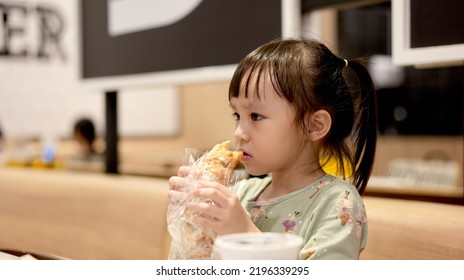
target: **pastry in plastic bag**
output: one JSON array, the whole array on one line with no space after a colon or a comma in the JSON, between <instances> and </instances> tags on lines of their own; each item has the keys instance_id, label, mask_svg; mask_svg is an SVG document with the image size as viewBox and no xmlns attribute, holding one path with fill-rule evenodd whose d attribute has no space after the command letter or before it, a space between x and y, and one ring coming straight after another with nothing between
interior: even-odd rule
<instances>
[{"instance_id":1,"label":"pastry in plastic bag","mask_svg":"<svg viewBox=\"0 0 464 280\"><path fill-rule=\"evenodd\" d=\"M241 151L232 151L228 149L230 140L216 145L208 152L204 154L197 160L191 163L192 170L190 176L188 185L180 188L179 191L185 192L185 199L170 204L168 210L168 230L172 238L169 259L210 259L214 243L215 233L195 223L193 220L195 213L185 208L187 203L194 200L189 194L195 187L195 181L206 181L217 182L226 186L230 183L234 169L238 165L243 154Z\"/></svg>"}]
</instances>

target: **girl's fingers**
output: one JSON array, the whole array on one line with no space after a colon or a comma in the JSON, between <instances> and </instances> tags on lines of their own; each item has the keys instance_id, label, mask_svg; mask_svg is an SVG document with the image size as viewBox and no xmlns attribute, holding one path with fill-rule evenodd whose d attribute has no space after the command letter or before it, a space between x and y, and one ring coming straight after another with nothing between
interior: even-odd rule
<instances>
[{"instance_id":1,"label":"girl's fingers","mask_svg":"<svg viewBox=\"0 0 464 280\"><path fill-rule=\"evenodd\" d=\"M197 215L194 217L194 221L198 224L204 227L211 228L214 230L215 228L220 227L220 220L210 216L201 215Z\"/></svg>"},{"instance_id":2,"label":"girl's fingers","mask_svg":"<svg viewBox=\"0 0 464 280\"><path fill-rule=\"evenodd\" d=\"M170 191L171 190L179 190L184 188L188 186L188 178L181 177L177 176L173 176L171 177L170 177L168 182Z\"/></svg>"},{"instance_id":3,"label":"girl's fingers","mask_svg":"<svg viewBox=\"0 0 464 280\"><path fill-rule=\"evenodd\" d=\"M181 192L173 190L169 190L168 193L168 197L171 202L179 202L184 200L187 199L188 195L187 193L183 192Z\"/></svg>"},{"instance_id":4,"label":"girl's fingers","mask_svg":"<svg viewBox=\"0 0 464 280\"><path fill-rule=\"evenodd\" d=\"M228 198L228 194L223 192L223 190L216 188L202 186L197 187L192 193L193 196L203 198L211 204L212 206L223 207L227 204Z\"/></svg>"},{"instance_id":5,"label":"girl's fingers","mask_svg":"<svg viewBox=\"0 0 464 280\"><path fill-rule=\"evenodd\" d=\"M178 173L177 176L180 177L187 177L190 173L192 169L192 167L188 166L182 166L178 169Z\"/></svg>"},{"instance_id":6,"label":"girl's fingers","mask_svg":"<svg viewBox=\"0 0 464 280\"><path fill-rule=\"evenodd\" d=\"M202 217L205 219L211 220L216 220L221 216L222 208L221 210L215 202L214 204L212 200L208 202L190 202L187 204L187 208L193 212L195 212L199 213L198 217Z\"/></svg>"}]
</instances>

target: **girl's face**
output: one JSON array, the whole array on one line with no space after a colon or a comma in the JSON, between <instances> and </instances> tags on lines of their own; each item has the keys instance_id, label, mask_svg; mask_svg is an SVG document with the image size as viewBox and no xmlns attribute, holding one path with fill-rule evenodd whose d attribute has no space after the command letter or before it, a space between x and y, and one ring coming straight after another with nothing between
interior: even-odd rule
<instances>
[{"instance_id":1,"label":"girl's face","mask_svg":"<svg viewBox=\"0 0 464 280\"><path fill-rule=\"evenodd\" d=\"M231 99L230 103L236 122L235 138L237 149L243 151L244 155L242 161L248 173L255 175L260 175L278 172L287 172L296 169L301 163L304 157L301 153L302 148L303 135L300 128L294 123L295 113L287 101L279 96L272 85L269 74L261 77L258 87L260 98L257 97L256 88L256 78L251 78L248 90L248 97L245 97L245 87L241 86L239 97Z\"/></svg>"}]
</instances>

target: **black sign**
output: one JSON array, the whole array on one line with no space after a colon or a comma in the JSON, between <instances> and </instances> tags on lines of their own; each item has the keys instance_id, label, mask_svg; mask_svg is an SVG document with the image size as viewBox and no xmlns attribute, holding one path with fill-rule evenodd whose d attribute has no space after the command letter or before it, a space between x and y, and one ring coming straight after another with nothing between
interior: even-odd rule
<instances>
[{"instance_id":1,"label":"black sign","mask_svg":"<svg viewBox=\"0 0 464 280\"><path fill-rule=\"evenodd\" d=\"M281 37L281 0L204 0L190 13L177 22L161 27L114 36L109 35L108 21L109 17L108 5L111 1L82 0L82 60L82 78L103 77L195 68L200 67L236 64L248 53L259 45L272 39Z\"/></svg>"}]
</instances>

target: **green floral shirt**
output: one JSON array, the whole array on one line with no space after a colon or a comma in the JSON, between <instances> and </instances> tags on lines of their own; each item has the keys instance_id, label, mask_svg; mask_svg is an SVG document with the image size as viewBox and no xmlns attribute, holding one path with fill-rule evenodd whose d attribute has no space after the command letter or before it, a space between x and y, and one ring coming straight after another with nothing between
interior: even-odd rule
<instances>
[{"instance_id":1,"label":"green floral shirt","mask_svg":"<svg viewBox=\"0 0 464 280\"><path fill-rule=\"evenodd\" d=\"M361 251L365 246L367 239L367 219L365 209L361 197L354 186L342 180L326 174L322 179L302 189L268 201L255 202L258 195L268 186L272 179L270 176L263 179L257 178L252 178L238 182L233 188L249 216L260 230L264 232L279 232L299 235L304 238L304 245L299 254L299 259L327 259L331 260L348 259L358 259Z\"/></svg>"}]
</instances>

